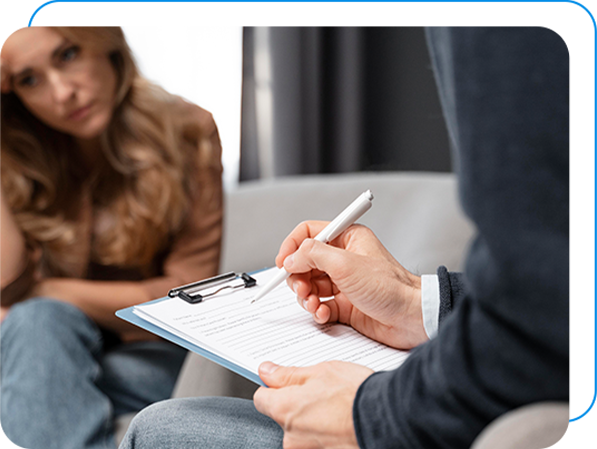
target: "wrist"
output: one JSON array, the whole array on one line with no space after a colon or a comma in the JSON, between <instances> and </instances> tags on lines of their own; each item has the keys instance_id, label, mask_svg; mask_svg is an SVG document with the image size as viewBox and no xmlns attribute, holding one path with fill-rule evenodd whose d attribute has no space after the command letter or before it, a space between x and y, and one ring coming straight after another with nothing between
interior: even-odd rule
<instances>
[{"instance_id":1,"label":"wrist","mask_svg":"<svg viewBox=\"0 0 597 449\"><path fill-rule=\"evenodd\" d=\"M408 313L409 332L409 340L414 348L430 339L429 338L425 330L422 303L422 278L409 272L410 278L410 292L409 296L410 300L410 305Z\"/></svg>"},{"instance_id":2,"label":"wrist","mask_svg":"<svg viewBox=\"0 0 597 449\"><path fill-rule=\"evenodd\" d=\"M398 264L399 281L402 286L402 297L397 300L403 304L396 320L397 326L401 328L402 342L401 349L411 349L423 343L429 339L425 331L424 324L421 300L422 296L422 278L410 272Z\"/></svg>"},{"instance_id":3,"label":"wrist","mask_svg":"<svg viewBox=\"0 0 597 449\"><path fill-rule=\"evenodd\" d=\"M36 283L36 284L32 291L33 296L40 297L45 297L70 302L72 298L77 296L72 294L78 280L77 279L63 278L46 278Z\"/></svg>"}]
</instances>

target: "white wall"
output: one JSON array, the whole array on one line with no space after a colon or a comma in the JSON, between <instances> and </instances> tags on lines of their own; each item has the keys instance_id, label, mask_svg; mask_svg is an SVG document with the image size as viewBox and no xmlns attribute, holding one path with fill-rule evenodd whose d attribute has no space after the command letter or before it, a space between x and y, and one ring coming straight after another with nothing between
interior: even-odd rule
<instances>
[{"instance_id":1,"label":"white wall","mask_svg":"<svg viewBox=\"0 0 597 449\"><path fill-rule=\"evenodd\" d=\"M218 27L161 26L157 27L141 26L124 26L123 30L141 71L145 77L161 86L171 93L179 95L211 112L218 126L223 148L224 182L226 188L231 189L237 186L240 146L241 92L242 78L242 27L234 27L230 26Z\"/></svg>"}]
</instances>

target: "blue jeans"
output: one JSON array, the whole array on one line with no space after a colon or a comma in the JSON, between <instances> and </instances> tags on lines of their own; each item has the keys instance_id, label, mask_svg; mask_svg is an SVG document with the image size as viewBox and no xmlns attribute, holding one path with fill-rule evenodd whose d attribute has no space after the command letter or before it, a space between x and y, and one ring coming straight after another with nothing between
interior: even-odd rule
<instances>
[{"instance_id":1,"label":"blue jeans","mask_svg":"<svg viewBox=\"0 0 597 449\"><path fill-rule=\"evenodd\" d=\"M282 447L283 435L282 428L270 418L259 413L250 400L235 398L211 397L168 400L154 404L145 409L134 418L121 444L120 449L201 449L205 448L216 449L277 449Z\"/></svg>"},{"instance_id":2,"label":"blue jeans","mask_svg":"<svg viewBox=\"0 0 597 449\"><path fill-rule=\"evenodd\" d=\"M120 344L106 350L102 333L95 323L74 306L50 299L35 298L13 305L1 328L1 421L4 432L17 445L30 449L95 449L116 447L113 433L115 417L122 414L137 411L154 402L170 397L177 376L185 357L186 351L167 342L159 341Z\"/></svg>"}]
</instances>

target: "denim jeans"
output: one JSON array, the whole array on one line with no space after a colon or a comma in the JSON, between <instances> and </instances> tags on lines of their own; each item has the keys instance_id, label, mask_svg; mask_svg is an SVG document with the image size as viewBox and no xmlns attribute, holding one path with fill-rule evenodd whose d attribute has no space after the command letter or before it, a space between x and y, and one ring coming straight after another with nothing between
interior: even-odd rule
<instances>
[{"instance_id":1,"label":"denim jeans","mask_svg":"<svg viewBox=\"0 0 597 449\"><path fill-rule=\"evenodd\" d=\"M76 307L66 303L44 298L35 298L13 305L1 328L1 421L4 432L17 445L30 449L83 449L116 448L113 434L115 417L122 414L137 411L154 402L170 397L178 373L185 357L186 351L167 342L157 341L122 344L106 349L102 333L95 323Z\"/></svg>"},{"instance_id":2,"label":"denim jeans","mask_svg":"<svg viewBox=\"0 0 597 449\"><path fill-rule=\"evenodd\" d=\"M167 400L154 404L140 412L133 420L121 444L120 449L201 449L205 448L216 449L277 449L282 447L283 435L282 428L270 418L259 413L250 400L235 398L212 397Z\"/></svg>"}]
</instances>

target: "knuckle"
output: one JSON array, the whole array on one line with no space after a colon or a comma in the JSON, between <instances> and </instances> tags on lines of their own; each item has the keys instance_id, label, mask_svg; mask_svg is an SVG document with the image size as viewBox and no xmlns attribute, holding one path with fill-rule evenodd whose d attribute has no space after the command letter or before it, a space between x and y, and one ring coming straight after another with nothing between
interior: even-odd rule
<instances>
[{"instance_id":1,"label":"knuckle","mask_svg":"<svg viewBox=\"0 0 597 449\"><path fill-rule=\"evenodd\" d=\"M300 222L294 229L291 234L295 234L296 233L308 235L310 226L309 223L311 223L307 220Z\"/></svg>"},{"instance_id":2,"label":"knuckle","mask_svg":"<svg viewBox=\"0 0 597 449\"><path fill-rule=\"evenodd\" d=\"M284 383L287 384L291 382L296 376L297 371L297 367L291 366L292 367L287 367L284 371L283 375L284 379Z\"/></svg>"},{"instance_id":3,"label":"knuckle","mask_svg":"<svg viewBox=\"0 0 597 449\"><path fill-rule=\"evenodd\" d=\"M361 233L366 236L371 237L375 235L373 231L369 228L366 226L358 224L359 225L355 225L356 229L357 232Z\"/></svg>"},{"instance_id":4,"label":"knuckle","mask_svg":"<svg viewBox=\"0 0 597 449\"><path fill-rule=\"evenodd\" d=\"M313 251L314 250L316 245L316 241L313 239L305 239L301 244L301 245L299 249L303 252L309 253Z\"/></svg>"}]
</instances>

